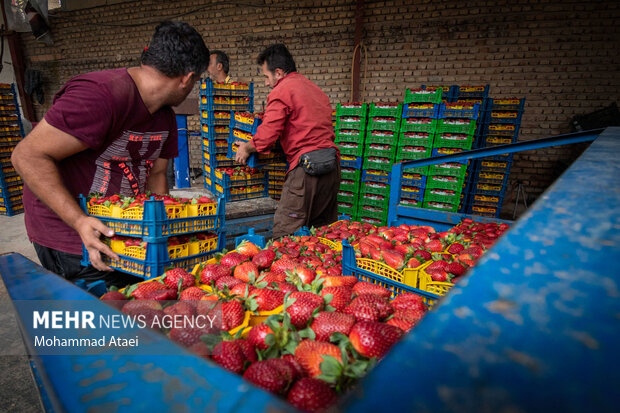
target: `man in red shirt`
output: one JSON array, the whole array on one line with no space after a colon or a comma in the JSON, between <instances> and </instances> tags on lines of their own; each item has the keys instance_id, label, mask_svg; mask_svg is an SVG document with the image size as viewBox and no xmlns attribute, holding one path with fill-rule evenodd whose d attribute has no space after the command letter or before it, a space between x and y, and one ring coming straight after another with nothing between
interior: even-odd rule
<instances>
[{"instance_id":1,"label":"man in red shirt","mask_svg":"<svg viewBox=\"0 0 620 413\"><path fill-rule=\"evenodd\" d=\"M327 95L316 85L296 71L295 63L290 53L283 44L276 44L266 48L258 57L257 62L262 68L265 79L265 85L271 88L263 120L252 140L239 146L236 156L237 162L246 163L250 154L254 152L264 153L269 151L278 139L286 155L289 166L280 201L274 217L273 237L276 238L293 233L302 226L320 226L334 222L337 218L337 197L340 181L339 152L334 142L335 137L332 122L332 109Z\"/></svg>"}]
</instances>

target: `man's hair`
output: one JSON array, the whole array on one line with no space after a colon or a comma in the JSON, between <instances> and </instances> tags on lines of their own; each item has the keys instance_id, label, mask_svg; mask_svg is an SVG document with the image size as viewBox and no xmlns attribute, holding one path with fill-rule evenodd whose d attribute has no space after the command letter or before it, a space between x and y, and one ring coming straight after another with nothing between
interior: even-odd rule
<instances>
[{"instance_id":1,"label":"man's hair","mask_svg":"<svg viewBox=\"0 0 620 413\"><path fill-rule=\"evenodd\" d=\"M228 75L229 71L229 59L227 55L223 51L217 50L215 50L210 53L216 55L216 63L218 63L222 64L222 68L224 72Z\"/></svg>"},{"instance_id":2,"label":"man's hair","mask_svg":"<svg viewBox=\"0 0 620 413\"><path fill-rule=\"evenodd\" d=\"M141 64L153 67L169 77L175 77L193 72L199 75L205 71L209 62L209 51L199 33L193 27L183 22L163 21L157 26L154 34L148 46L143 52L141 58Z\"/></svg>"},{"instance_id":3,"label":"man's hair","mask_svg":"<svg viewBox=\"0 0 620 413\"><path fill-rule=\"evenodd\" d=\"M267 47L257 58L257 64L262 66L266 61L267 68L270 72L274 72L278 68L282 69L286 74L297 71L294 59L284 44L275 44Z\"/></svg>"}]
</instances>

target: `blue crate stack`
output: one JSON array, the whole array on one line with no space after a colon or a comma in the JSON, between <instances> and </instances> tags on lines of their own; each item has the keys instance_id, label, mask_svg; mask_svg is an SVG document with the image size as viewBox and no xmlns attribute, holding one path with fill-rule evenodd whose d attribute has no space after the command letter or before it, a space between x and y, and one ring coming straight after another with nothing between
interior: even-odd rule
<instances>
[{"instance_id":1,"label":"blue crate stack","mask_svg":"<svg viewBox=\"0 0 620 413\"><path fill-rule=\"evenodd\" d=\"M254 102L254 92L253 83L236 85L215 83L210 79L201 79L200 88L201 132L203 153L204 185L208 190L213 190L213 174L216 167L234 166L234 161L227 158L229 131L229 126L234 111L247 112L253 112Z\"/></svg>"},{"instance_id":2,"label":"blue crate stack","mask_svg":"<svg viewBox=\"0 0 620 413\"><path fill-rule=\"evenodd\" d=\"M23 188L23 184L21 178L17 173L11 164L10 157L14 148L24 135L23 126L20 115L15 84L0 84L0 199L0 215L5 215L12 216L23 212L22 194Z\"/></svg>"},{"instance_id":3,"label":"blue crate stack","mask_svg":"<svg viewBox=\"0 0 620 413\"><path fill-rule=\"evenodd\" d=\"M470 182L467 208L464 212L482 216L498 218L500 214L507 187L509 174L513 159L512 153L484 158L473 162L472 178ZM477 129L476 144L477 148L498 146L513 143L517 141L524 109L525 98L517 98L501 99L487 98L484 104L483 121Z\"/></svg>"}]
</instances>

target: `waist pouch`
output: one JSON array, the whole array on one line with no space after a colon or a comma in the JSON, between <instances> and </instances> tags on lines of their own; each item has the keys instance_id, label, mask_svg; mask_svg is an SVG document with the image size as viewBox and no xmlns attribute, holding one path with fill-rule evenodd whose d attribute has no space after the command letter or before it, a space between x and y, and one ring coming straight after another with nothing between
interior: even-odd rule
<instances>
[{"instance_id":1,"label":"waist pouch","mask_svg":"<svg viewBox=\"0 0 620 413\"><path fill-rule=\"evenodd\" d=\"M327 148L313 151L303 154L300 158L299 163L306 173L313 176L326 174L334 170L338 166L337 150L334 148Z\"/></svg>"}]
</instances>

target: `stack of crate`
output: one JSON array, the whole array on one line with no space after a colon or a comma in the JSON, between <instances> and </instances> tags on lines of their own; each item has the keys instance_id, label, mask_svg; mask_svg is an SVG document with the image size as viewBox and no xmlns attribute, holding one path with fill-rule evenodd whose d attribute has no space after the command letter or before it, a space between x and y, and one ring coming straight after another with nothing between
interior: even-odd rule
<instances>
[{"instance_id":1,"label":"stack of crate","mask_svg":"<svg viewBox=\"0 0 620 413\"><path fill-rule=\"evenodd\" d=\"M214 83L211 79L207 78L200 81L200 101L204 176L205 180L204 187L213 191L213 175L216 167L226 167L236 165L232 159L227 158L228 142L230 131L229 127L233 111L246 112L253 112L254 98L253 83L246 84L237 82L230 84Z\"/></svg>"},{"instance_id":2,"label":"stack of crate","mask_svg":"<svg viewBox=\"0 0 620 413\"><path fill-rule=\"evenodd\" d=\"M14 84L0 84L0 215L6 215L11 216L23 212L22 194L23 186L22 180L13 167L10 160L11 153L18 142L22 139L24 134L23 127L19 113L16 90Z\"/></svg>"},{"instance_id":3,"label":"stack of crate","mask_svg":"<svg viewBox=\"0 0 620 413\"><path fill-rule=\"evenodd\" d=\"M438 156L470 150L472 146L476 127L476 123L479 113L479 103L457 102L455 103L442 103L439 110L436 133L433 142L431 156ZM464 199L464 191L468 165L468 161L459 161L430 165L428 172L423 207L433 209L450 212L457 212Z\"/></svg>"},{"instance_id":4,"label":"stack of crate","mask_svg":"<svg viewBox=\"0 0 620 413\"><path fill-rule=\"evenodd\" d=\"M368 105L365 103L339 103L336 112L335 142L339 148L341 157L341 182L337 198L338 200L338 210L339 214L345 214L349 216L353 219L358 219L357 214L361 176L362 158L364 151L364 144L366 132L367 114L367 109Z\"/></svg>"},{"instance_id":5,"label":"stack of crate","mask_svg":"<svg viewBox=\"0 0 620 413\"><path fill-rule=\"evenodd\" d=\"M280 200L281 194L285 179L286 175L287 167L286 163L282 164L274 164L264 167L268 177L268 196L275 200Z\"/></svg>"},{"instance_id":6,"label":"stack of crate","mask_svg":"<svg viewBox=\"0 0 620 413\"><path fill-rule=\"evenodd\" d=\"M499 217L506 190L513 158L513 154L503 154L476 160L473 164L472 179L469 188L469 196L466 212L478 215L492 217ZM509 144L517 141L525 102L525 98L498 99L488 98L486 102L483 114L483 120L479 126L476 146L480 148Z\"/></svg>"},{"instance_id":7,"label":"stack of crate","mask_svg":"<svg viewBox=\"0 0 620 413\"><path fill-rule=\"evenodd\" d=\"M400 128L400 118L402 111L402 105L398 103L370 103L368 118L369 118L364 147L364 155L360 196L357 214L359 220L377 225L385 225L387 221L387 213L389 205L390 181L390 172L396 157L398 135Z\"/></svg>"}]
</instances>

